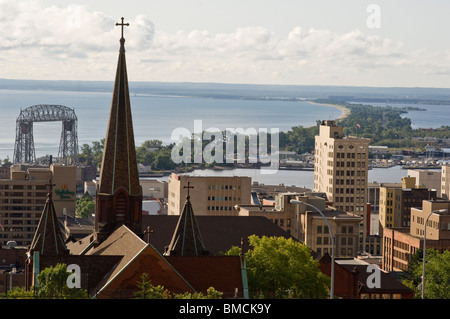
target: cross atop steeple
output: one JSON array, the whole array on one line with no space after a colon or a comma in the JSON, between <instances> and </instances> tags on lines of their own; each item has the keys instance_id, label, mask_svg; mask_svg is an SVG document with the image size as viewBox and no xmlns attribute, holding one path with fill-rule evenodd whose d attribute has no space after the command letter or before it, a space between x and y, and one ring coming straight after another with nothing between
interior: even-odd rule
<instances>
[{"instance_id":1,"label":"cross atop steeple","mask_svg":"<svg viewBox=\"0 0 450 319\"><path fill-rule=\"evenodd\" d=\"M123 17L121 18L122 22L121 23L117 23L114 25L119 26L121 26L121 37L120 42L121 44L120 51L123 52L125 51L124 44L125 40L123 35L124 27L124 26L128 26L131 24L127 23L124 23L124 19Z\"/></svg>"},{"instance_id":2,"label":"cross atop steeple","mask_svg":"<svg viewBox=\"0 0 450 319\"><path fill-rule=\"evenodd\" d=\"M190 187L190 183L188 180L188 184L187 186L183 186L183 188L187 188L188 193L187 196L188 201L190 198L190 189L192 189L195 187L191 186Z\"/></svg>"},{"instance_id":3,"label":"cross atop steeple","mask_svg":"<svg viewBox=\"0 0 450 319\"><path fill-rule=\"evenodd\" d=\"M48 200L51 200L52 199L52 195L53 191L51 190L53 190L53 186L57 185L52 183L52 179L50 177L48 184L45 184L46 188L47 186L49 187Z\"/></svg>"},{"instance_id":4,"label":"cross atop steeple","mask_svg":"<svg viewBox=\"0 0 450 319\"><path fill-rule=\"evenodd\" d=\"M124 26L129 26L129 23L124 23L124 19L123 17L121 18L122 22L121 23L117 23L114 25L119 26L120 24L121 28L121 38L124 38L123 35Z\"/></svg>"}]
</instances>

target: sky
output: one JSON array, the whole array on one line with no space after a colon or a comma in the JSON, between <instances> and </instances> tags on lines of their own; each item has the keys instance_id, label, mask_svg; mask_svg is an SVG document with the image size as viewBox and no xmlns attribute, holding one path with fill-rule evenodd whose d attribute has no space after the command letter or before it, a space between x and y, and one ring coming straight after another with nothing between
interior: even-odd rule
<instances>
[{"instance_id":1,"label":"sky","mask_svg":"<svg viewBox=\"0 0 450 319\"><path fill-rule=\"evenodd\" d=\"M450 1L444 0L246 0L132 0L125 1L107 0L0 0L0 78L14 79L83 80L114 81L121 28L114 25L122 16L129 25L124 31L129 81L242 83L257 84L324 85L396 87L437 87L450 88L450 18Z\"/></svg>"}]
</instances>

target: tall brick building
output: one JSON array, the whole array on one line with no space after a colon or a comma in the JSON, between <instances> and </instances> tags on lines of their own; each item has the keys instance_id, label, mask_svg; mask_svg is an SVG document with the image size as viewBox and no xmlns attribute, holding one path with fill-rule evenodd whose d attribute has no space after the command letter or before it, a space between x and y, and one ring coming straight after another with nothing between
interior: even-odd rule
<instances>
[{"instance_id":1,"label":"tall brick building","mask_svg":"<svg viewBox=\"0 0 450 319\"><path fill-rule=\"evenodd\" d=\"M386 271L402 271L407 270L409 259L417 250L423 248L425 222L430 215L427 225L426 249L436 249L440 251L450 249L450 200L424 200L421 208L411 208L411 225L408 227L386 228L383 232L383 254L382 269Z\"/></svg>"}]
</instances>

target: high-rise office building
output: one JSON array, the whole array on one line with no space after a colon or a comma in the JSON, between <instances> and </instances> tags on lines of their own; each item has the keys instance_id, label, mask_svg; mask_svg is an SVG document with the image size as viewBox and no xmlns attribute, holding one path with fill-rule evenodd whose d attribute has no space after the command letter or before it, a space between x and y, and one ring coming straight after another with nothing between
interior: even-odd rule
<instances>
[{"instance_id":1,"label":"high-rise office building","mask_svg":"<svg viewBox=\"0 0 450 319\"><path fill-rule=\"evenodd\" d=\"M327 121L320 123L319 134L315 138L315 157L314 180L314 191L325 193L328 199L336 209L351 213L363 217L362 221L359 228L360 239L360 249L362 250L366 235L369 233L367 227L367 200L368 166L368 153L369 139L350 136L344 136L342 127L338 126L335 121Z\"/></svg>"},{"instance_id":2,"label":"high-rise office building","mask_svg":"<svg viewBox=\"0 0 450 319\"><path fill-rule=\"evenodd\" d=\"M53 204L58 218L66 214L75 215L76 199L76 166L65 166L52 164L50 167L34 167L26 168L19 166L12 167L10 178L6 179L0 179L0 244L4 245L9 241L15 241L17 245L24 246L30 245L37 228L47 197L49 190L49 179L54 185L52 190L53 196Z\"/></svg>"}]
</instances>

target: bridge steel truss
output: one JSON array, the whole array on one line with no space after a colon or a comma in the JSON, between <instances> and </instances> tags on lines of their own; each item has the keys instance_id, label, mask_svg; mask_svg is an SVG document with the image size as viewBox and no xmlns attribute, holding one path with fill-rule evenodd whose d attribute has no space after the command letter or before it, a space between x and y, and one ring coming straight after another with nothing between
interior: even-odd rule
<instances>
[{"instance_id":1,"label":"bridge steel truss","mask_svg":"<svg viewBox=\"0 0 450 319\"><path fill-rule=\"evenodd\" d=\"M58 156L63 164L77 165L79 163L78 156L77 118L74 110L66 106L60 105L51 105L43 104L31 106L21 111L19 116L16 121L16 136L14 154L14 163L36 163L36 159L33 134L33 123L36 122L62 121L62 128Z\"/></svg>"}]
</instances>

